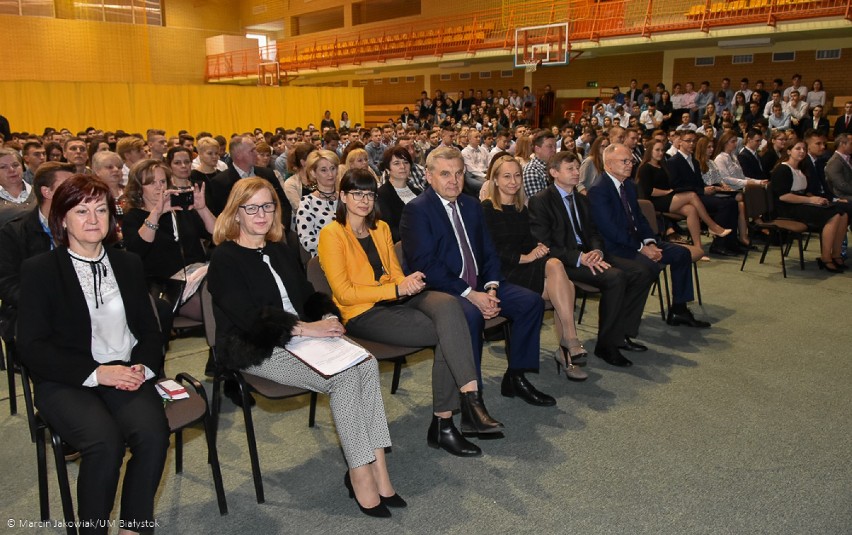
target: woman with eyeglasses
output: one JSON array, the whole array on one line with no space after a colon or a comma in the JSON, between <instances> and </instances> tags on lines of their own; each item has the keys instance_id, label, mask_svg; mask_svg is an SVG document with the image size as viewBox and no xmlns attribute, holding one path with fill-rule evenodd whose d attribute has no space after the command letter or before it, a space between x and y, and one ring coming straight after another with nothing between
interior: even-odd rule
<instances>
[{"instance_id":1,"label":"woman with eyeglasses","mask_svg":"<svg viewBox=\"0 0 852 535\"><path fill-rule=\"evenodd\" d=\"M337 176L338 157L334 152L326 150L315 150L308 155L305 165L305 170L310 180L315 186L315 191L303 197L295 214L295 226L301 246L312 256L317 256L317 243L320 230L334 219L338 203Z\"/></svg>"},{"instance_id":2,"label":"woman with eyeglasses","mask_svg":"<svg viewBox=\"0 0 852 535\"><path fill-rule=\"evenodd\" d=\"M454 426L452 418L453 412L461 408L462 434L498 434L503 426L488 414L478 390L472 344L462 308L454 297L442 292L424 291L426 282L421 271L404 276L395 252L388 225L379 219L376 208L377 184L367 170L351 169L343 176L336 222L325 227L320 233L319 258L348 332L368 340L406 346L436 346L432 378L433 400L433 416L426 441L431 447L442 448L456 456L475 456L481 454L481 450L462 436Z\"/></svg>"},{"instance_id":3,"label":"woman with eyeglasses","mask_svg":"<svg viewBox=\"0 0 852 535\"><path fill-rule=\"evenodd\" d=\"M306 278L295 253L282 242L283 228L278 214L280 201L268 181L255 178L246 178L236 182L216 223L213 240L217 245L212 255L208 277L208 287L213 300L219 364L230 369L238 369L283 384L328 394L332 413L348 468L343 482L364 514L379 517L391 517L388 507L403 507L407 504L395 491L390 479L384 452L391 443L381 395L377 362L373 357L326 379L284 349L294 336L315 337L340 337L345 331L337 316L338 312L328 296L316 292Z\"/></svg>"}]
</instances>

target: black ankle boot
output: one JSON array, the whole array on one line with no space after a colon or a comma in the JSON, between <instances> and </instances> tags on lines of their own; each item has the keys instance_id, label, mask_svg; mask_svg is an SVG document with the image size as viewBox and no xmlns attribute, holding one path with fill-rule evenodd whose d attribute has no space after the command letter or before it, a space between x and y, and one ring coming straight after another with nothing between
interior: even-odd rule
<instances>
[{"instance_id":1,"label":"black ankle boot","mask_svg":"<svg viewBox=\"0 0 852 535\"><path fill-rule=\"evenodd\" d=\"M529 404L537 406L553 406L557 404L554 398L537 390L528 380L522 372L508 370L505 374L501 386L501 392L504 397L518 397Z\"/></svg>"},{"instance_id":2,"label":"black ankle boot","mask_svg":"<svg viewBox=\"0 0 852 535\"><path fill-rule=\"evenodd\" d=\"M443 418L433 415L432 421L427 434L427 444L433 448L440 448L454 455L458 456L467 457L478 456L482 454L481 449L474 444L464 438L454 425L452 418Z\"/></svg>"},{"instance_id":3,"label":"black ankle boot","mask_svg":"<svg viewBox=\"0 0 852 535\"><path fill-rule=\"evenodd\" d=\"M461 431L463 435L471 435L500 433L504 425L490 416L483 402L480 391L460 392Z\"/></svg>"}]
</instances>

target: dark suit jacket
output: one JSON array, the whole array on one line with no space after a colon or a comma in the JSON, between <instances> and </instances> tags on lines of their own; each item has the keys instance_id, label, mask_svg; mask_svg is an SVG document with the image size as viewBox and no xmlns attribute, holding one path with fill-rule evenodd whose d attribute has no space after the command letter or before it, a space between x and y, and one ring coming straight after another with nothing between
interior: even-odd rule
<instances>
[{"instance_id":1,"label":"dark suit jacket","mask_svg":"<svg viewBox=\"0 0 852 535\"><path fill-rule=\"evenodd\" d=\"M578 265L579 258L582 253L594 250L604 251L604 242L592 218L589 202L584 195L575 194L575 198L582 228L579 234L583 243L582 250L578 245L574 237L574 230L559 190L552 184L529 199L530 225L533 236L540 242L549 247L551 256L559 258L565 266L574 267Z\"/></svg>"},{"instance_id":2,"label":"dark suit jacket","mask_svg":"<svg viewBox=\"0 0 852 535\"><path fill-rule=\"evenodd\" d=\"M812 161L810 155L807 155L801 163L801 170L806 175L808 182L807 192L815 195L828 197L828 187L826 183L825 171L826 159L821 157L816 159L816 162Z\"/></svg>"},{"instance_id":3,"label":"dark suit jacket","mask_svg":"<svg viewBox=\"0 0 852 535\"><path fill-rule=\"evenodd\" d=\"M464 264L452 224L444 206L434 189L429 189L405 206L400 225L400 234L408 271L422 271L428 288L459 295L467 289L468 285L460 276ZM483 210L478 200L466 195L460 195L456 201L478 269L478 282L476 290L481 290L485 283L491 281L502 281L499 258L484 222Z\"/></svg>"},{"instance_id":4,"label":"dark suit jacket","mask_svg":"<svg viewBox=\"0 0 852 535\"><path fill-rule=\"evenodd\" d=\"M825 174L827 182L834 196L843 198L852 201L852 169L841 157L836 151L825 165Z\"/></svg>"},{"instance_id":5,"label":"dark suit jacket","mask_svg":"<svg viewBox=\"0 0 852 535\"><path fill-rule=\"evenodd\" d=\"M761 180L768 179L769 173L769 169L762 168L762 164L752 152L745 148L740 151L737 157L744 174L746 177ZM774 150L770 148L769 150Z\"/></svg>"},{"instance_id":6,"label":"dark suit jacket","mask_svg":"<svg viewBox=\"0 0 852 535\"><path fill-rule=\"evenodd\" d=\"M648 239L655 240L654 234L642 213L637 201L638 198L635 183L629 179L624 181L623 185L625 189L629 205L635 221L637 231L635 235L630 235L628 217L623 207L620 195L608 174L604 173L599 181L588 192L592 216L600 232L604 239L605 251L619 257L631 259L635 257L642 244Z\"/></svg>"},{"instance_id":7,"label":"dark suit jacket","mask_svg":"<svg viewBox=\"0 0 852 535\"><path fill-rule=\"evenodd\" d=\"M239 174L232 163L229 163L227 170L221 172L208 182L206 193L207 207L217 216L221 213L225 206L233 186L240 178ZM268 181L273 187L279 198L279 204L285 229L289 229L292 217L292 209L279 182L271 169L254 166L255 175Z\"/></svg>"},{"instance_id":8,"label":"dark suit jacket","mask_svg":"<svg viewBox=\"0 0 852 535\"><path fill-rule=\"evenodd\" d=\"M93 359L91 351L92 327L88 308L67 248L62 247L26 260L23 264L21 274L21 295L28 297L19 303L17 337L20 359L30 368L35 382L48 381L80 386L100 364ZM163 340L146 287L141 260L136 255L108 247L107 254L119 287L129 329L138 342L132 351L129 364L143 364L155 373L159 372L163 362Z\"/></svg>"},{"instance_id":9,"label":"dark suit jacket","mask_svg":"<svg viewBox=\"0 0 852 535\"><path fill-rule=\"evenodd\" d=\"M397 243L400 239L400 232L399 227L405 205L400 198L391 182L387 180L378 190L378 196L377 201L382 220L386 222L390 228L393 241ZM408 188L417 195L421 195L422 191L409 183Z\"/></svg>"},{"instance_id":10,"label":"dark suit jacket","mask_svg":"<svg viewBox=\"0 0 852 535\"><path fill-rule=\"evenodd\" d=\"M835 139L839 134L843 133L852 134L852 120L850 120L848 127L846 124L846 115L840 115L835 122L833 134Z\"/></svg>"},{"instance_id":11,"label":"dark suit jacket","mask_svg":"<svg viewBox=\"0 0 852 535\"><path fill-rule=\"evenodd\" d=\"M829 133L830 125L829 121L825 117L821 117L815 122L813 117L807 116L801 120L801 132L806 132L811 129L815 130L827 137Z\"/></svg>"},{"instance_id":12,"label":"dark suit jacket","mask_svg":"<svg viewBox=\"0 0 852 535\"><path fill-rule=\"evenodd\" d=\"M700 195L704 195L704 191L705 185L702 178L699 162L693 156L692 159L693 168L690 167L682 153L679 150L674 156L666 161L665 164L671 183L672 187L676 192L693 191Z\"/></svg>"},{"instance_id":13,"label":"dark suit jacket","mask_svg":"<svg viewBox=\"0 0 852 535\"><path fill-rule=\"evenodd\" d=\"M20 294L20 280L22 263L28 258L50 251L50 239L43 229L39 220L38 207L33 207L28 213L0 227L0 303L0 335L5 339L10 339L14 337L14 328Z\"/></svg>"}]
</instances>

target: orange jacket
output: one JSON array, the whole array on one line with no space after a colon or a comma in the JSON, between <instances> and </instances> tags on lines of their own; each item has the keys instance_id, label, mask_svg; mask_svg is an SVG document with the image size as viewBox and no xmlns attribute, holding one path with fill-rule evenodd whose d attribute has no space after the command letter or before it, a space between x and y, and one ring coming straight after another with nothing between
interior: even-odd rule
<instances>
[{"instance_id":1,"label":"orange jacket","mask_svg":"<svg viewBox=\"0 0 852 535\"><path fill-rule=\"evenodd\" d=\"M384 221L376 220L377 228L370 231L370 235L378 252L385 272L379 281L375 281L374 272L363 248L348 225L344 226L336 222L329 223L320 231L318 250L319 260L333 293L333 300L342 313L344 323L370 309L379 301L397 299L397 286L405 277L393 248L390 229Z\"/></svg>"}]
</instances>

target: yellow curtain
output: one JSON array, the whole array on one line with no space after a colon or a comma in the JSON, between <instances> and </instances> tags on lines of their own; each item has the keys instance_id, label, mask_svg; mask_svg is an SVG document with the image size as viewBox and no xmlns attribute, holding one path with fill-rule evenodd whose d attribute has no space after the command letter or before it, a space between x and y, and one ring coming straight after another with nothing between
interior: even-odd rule
<instances>
[{"instance_id":1,"label":"yellow curtain","mask_svg":"<svg viewBox=\"0 0 852 535\"><path fill-rule=\"evenodd\" d=\"M286 128L305 127L311 122L318 128L324 112L328 109L337 123L342 111L347 111L353 124L364 120L363 88L331 87L255 87L212 85L170 85L126 83L48 82L0 82L0 113L9 119L12 130L41 133L45 127L67 128L74 133L90 126L112 132L118 129L144 134L149 127L162 129L172 136L180 130L187 130L193 135L201 130L226 136L259 128L270 132L280 125Z\"/></svg>"}]
</instances>

